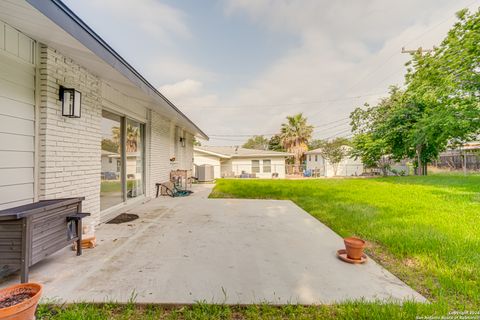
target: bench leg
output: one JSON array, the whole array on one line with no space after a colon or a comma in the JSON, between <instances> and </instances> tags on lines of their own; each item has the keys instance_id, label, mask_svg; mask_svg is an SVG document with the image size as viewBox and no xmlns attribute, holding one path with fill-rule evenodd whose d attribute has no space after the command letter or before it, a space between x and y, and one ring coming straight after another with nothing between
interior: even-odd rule
<instances>
[{"instance_id":1,"label":"bench leg","mask_svg":"<svg viewBox=\"0 0 480 320\"><path fill-rule=\"evenodd\" d=\"M29 270L28 263L24 261L22 261L21 268L21 283L27 283L29 279Z\"/></svg>"},{"instance_id":2,"label":"bench leg","mask_svg":"<svg viewBox=\"0 0 480 320\"><path fill-rule=\"evenodd\" d=\"M83 233L82 226L82 219L80 219L76 221L76 228L78 240L77 241L77 256L80 256L82 253L82 231Z\"/></svg>"},{"instance_id":3,"label":"bench leg","mask_svg":"<svg viewBox=\"0 0 480 320\"><path fill-rule=\"evenodd\" d=\"M157 183L156 188L156 197L157 199L159 195L159 191L160 187Z\"/></svg>"}]
</instances>

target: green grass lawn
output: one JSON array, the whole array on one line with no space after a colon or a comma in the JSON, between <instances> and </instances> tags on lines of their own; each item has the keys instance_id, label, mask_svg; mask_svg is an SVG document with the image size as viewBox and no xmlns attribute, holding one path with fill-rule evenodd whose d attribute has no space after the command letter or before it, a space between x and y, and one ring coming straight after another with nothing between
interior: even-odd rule
<instances>
[{"instance_id":1,"label":"green grass lawn","mask_svg":"<svg viewBox=\"0 0 480 320\"><path fill-rule=\"evenodd\" d=\"M335 305L311 307L293 306L276 307L265 305L258 305L246 307L218 306L200 303L192 306L171 309L158 306L76 304L64 307L42 305L39 310L39 319L245 319L414 319L418 316L443 316L452 311L480 311L480 176L434 175L426 177L399 177L367 179L289 180L219 180L210 197L217 198L228 197L241 198L290 199L342 236L357 235L369 241L368 253L377 261L431 301L431 304L406 303L402 306L394 304L354 302Z\"/></svg>"}]
</instances>

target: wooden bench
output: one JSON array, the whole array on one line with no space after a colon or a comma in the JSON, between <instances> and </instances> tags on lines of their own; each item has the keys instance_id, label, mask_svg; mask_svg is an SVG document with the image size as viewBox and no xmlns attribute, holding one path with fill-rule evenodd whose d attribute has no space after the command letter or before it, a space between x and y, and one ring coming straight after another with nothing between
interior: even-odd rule
<instances>
[{"instance_id":1,"label":"wooden bench","mask_svg":"<svg viewBox=\"0 0 480 320\"><path fill-rule=\"evenodd\" d=\"M0 278L8 275L20 269L21 273L21 283L28 282L29 267L33 265L65 247L77 241L77 255L81 255L82 219L91 214L82 212L82 205L83 197L75 198L45 200L0 211L0 245L0 270Z\"/></svg>"}]
</instances>

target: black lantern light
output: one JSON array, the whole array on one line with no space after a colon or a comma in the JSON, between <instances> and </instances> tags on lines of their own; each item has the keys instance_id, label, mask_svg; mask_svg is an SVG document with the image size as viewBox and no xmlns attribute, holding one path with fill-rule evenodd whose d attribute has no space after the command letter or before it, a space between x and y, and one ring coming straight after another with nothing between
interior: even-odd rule
<instances>
[{"instance_id":1,"label":"black lantern light","mask_svg":"<svg viewBox=\"0 0 480 320\"><path fill-rule=\"evenodd\" d=\"M60 85L59 98L62 102L62 116L73 118L81 118L81 92L78 91L72 88L66 88Z\"/></svg>"}]
</instances>

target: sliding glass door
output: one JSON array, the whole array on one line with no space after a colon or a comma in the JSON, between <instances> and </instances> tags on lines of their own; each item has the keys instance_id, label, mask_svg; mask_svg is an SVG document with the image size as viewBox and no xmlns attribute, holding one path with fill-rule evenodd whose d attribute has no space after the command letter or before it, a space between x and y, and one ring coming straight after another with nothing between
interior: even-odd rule
<instances>
[{"instance_id":1,"label":"sliding glass door","mask_svg":"<svg viewBox=\"0 0 480 320\"><path fill-rule=\"evenodd\" d=\"M127 185L127 198L133 198L144 194L144 125L129 119L127 119L126 128L126 163Z\"/></svg>"},{"instance_id":2,"label":"sliding glass door","mask_svg":"<svg viewBox=\"0 0 480 320\"><path fill-rule=\"evenodd\" d=\"M144 124L123 117L107 111L103 111L101 127L102 132L101 153L101 176L100 199L100 207L102 211L126 201L144 194L144 176L145 172L144 167L145 156L144 139Z\"/></svg>"}]
</instances>

